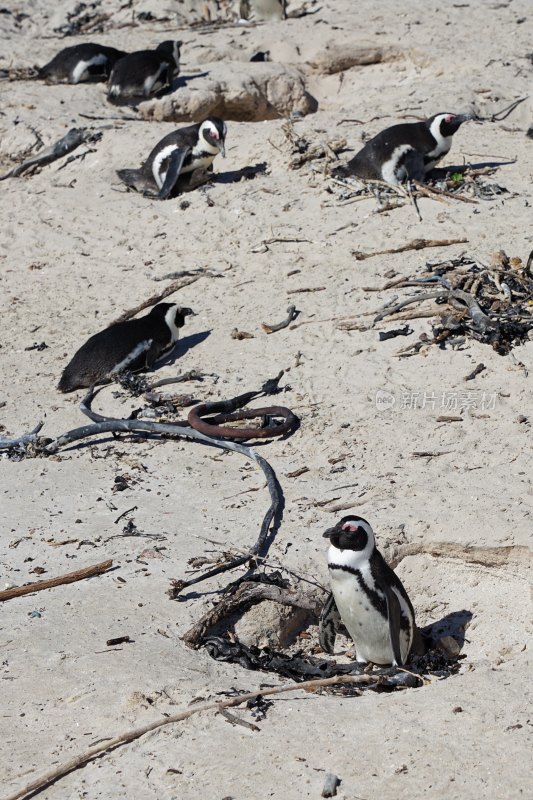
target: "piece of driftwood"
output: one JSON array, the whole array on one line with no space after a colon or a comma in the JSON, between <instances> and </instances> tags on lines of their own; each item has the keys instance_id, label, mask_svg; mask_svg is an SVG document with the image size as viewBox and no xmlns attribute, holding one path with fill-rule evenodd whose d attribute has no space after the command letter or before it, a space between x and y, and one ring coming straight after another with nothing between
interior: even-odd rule
<instances>
[{"instance_id":1,"label":"piece of driftwood","mask_svg":"<svg viewBox=\"0 0 533 800\"><path fill-rule=\"evenodd\" d=\"M257 690L216 702L193 706L181 711L132 729L117 736L108 738L97 745L55 767L3 799L4 800L23 800L42 791L48 786L76 769L84 766L98 757L123 745L136 740L156 729L185 720L198 713L235 707L255 698L276 695L296 691L314 692L320 689L341 685L361 685L375 683L376 677L366 675L338 675L331 678L313 680L276 687Z\"/></svg>"},{"instance_id":2,"label":"piece of driftwood","mask_svg":"<svg viewBox=\"0 0 533 800\"><path fill-rule=\"evenodd\" d=\"M204 276L205 273L183 277L174 281L160 292L156 293L135 307L125 311L109 325L113 325L130 319L135 316L141 311L147 308L155 305L177 291L196 282L199 278Z\"/></svg>"},{"instance_id":3,"label":"piece of driftwood","mask_svg":"<svg viewBox=\"0 0 533 800\"><path fill-rule=\"evenodd\" d=\"M296 308L296 306L291 304L287 309L287 318L280 323L270 325L266 323L262 323L261 326L264 332L268 334L274 333L279 331L287 327L296 319L300 312Z\"/></svg>"},{"instance_id":4,"label":"piece of driftwood","mask_svg":"<svg viewBox=\"0 0 533 800\"><path fill-rule=\"evenodd\" d=\"M112 567L113 561L110 559L95 565L83 568L63 575L24 585L0 591L0 601L8 600L25 595L61 585L67 584L102 574L107 571Z\"/></svg>"},{"instance_id":5,"label":"piece of driftwood","mask_svg":"<svg viewBox=\"0 0 533 800\"><path fill-rule=\"evenodd\" d=\"M388 546L384 554L387 562L394 570L405 557L420 555L429 555L435 557L454 558L466 563L479 564L489 568L510 566L521 569L526 573L533 565L533 553L527 546L516 546L486 547L470 546L452 542L436 542L432 543L412 543Z\"/></svg>"},{"instance_id":6,"label":"piece of driftwood","mask_svg":"<svg viewBox=\"0 0 533 800\"><path fill-rule=\"evenodd\" d=\"M457 239L436 240L418 239L414 239L406 244L399 247L366 253L361 251L352 250L352 255L359 261L379 255L400 253L412 250L419 250L427 248L451 246L451 245L467 243L469 241L465 238L459 238Z\"/></svg>"},{"instance_id":7,"label":"piece of driftwood","mask_svg":"<svg viewBox=\"0 0 533 800\"><path fill-rule=\"evenodd\" d=\"M12 177L18 177L32 167L37 167L44 166L70 153L83 143L90 142L96 142L101 138L102 133L94 133L82 128L72 128L63 137L54 144L32 157L24 161L0 177L0 181Z\"/></svg>"}]
</instances>

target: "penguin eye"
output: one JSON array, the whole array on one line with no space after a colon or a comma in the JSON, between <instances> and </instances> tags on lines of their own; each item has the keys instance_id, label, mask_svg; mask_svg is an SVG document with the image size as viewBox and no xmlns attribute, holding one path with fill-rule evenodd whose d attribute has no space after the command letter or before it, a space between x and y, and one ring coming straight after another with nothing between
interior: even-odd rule
<instances>
[{"instance_id":1,"label":"penguin eye","mask_svg":"<svg viewBox=\"0 0 533 800\"><path fill-rule=\"evenodd\" d=\"M453 115L447 115L445 118L445 122L449 123L453 121L455 118L455 116Z\"/></svg>"},{"instance_id":2,"label":"penguin eye","mask_svg":"<svg viewBox=\"0 0 533 800\"><path fill-rule=\"evenodd\" d=\"M343 530L352 533L356 533L360 531L360 526L355 523L347 523L343 525Z\"/></svg>"}]
</instances>

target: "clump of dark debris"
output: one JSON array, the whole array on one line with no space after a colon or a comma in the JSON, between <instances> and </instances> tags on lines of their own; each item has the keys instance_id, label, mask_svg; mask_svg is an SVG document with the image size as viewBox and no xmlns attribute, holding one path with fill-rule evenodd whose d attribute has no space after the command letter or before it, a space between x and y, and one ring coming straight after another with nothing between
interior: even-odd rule
<instances>
[{"instance_id":1,"label":"clump of dark debris","mask_svg":"<svg viewBox=\"0 0 533 800\"><path fill-rule=\"evenodd\" d=\"M408 672L397 667L375 668L369 673L357 662L339 664L334 659L314 657L301 651L293 653L280 652L267 647L261 648L254 646L249 647L225 634L221 636L210 636L204 640L203 645L211 657L216 660L239 665L245 669L273 673L295 681L303 681L320 678L329 678L339 675L352 675L367 674L376 681L363 685L342 687L342 693L358 694L366 688L382 691L407 688L414 688L423 685L425 677L433 675L441 679L449 677L459 671L460 663L459 659L452 659L436 649L430 649L426 655L413 657L408 666Z\"/></svg>"},{"instance_id":2,"label":"clump of dark debris","mask_svg":"<svg viewBox=\"0 0 533 800\"><path fill-rule=\"evenodd\" d=\"M488 265L468 256L433 263L427 262L424 271L411 277L392 279L381 290L416 287L420 290L396 303L397 297L382 306L374 318L374 325L387 317L395 321L428 316L427 312L417 308L403 309L432 300L436 304L435 315L438 319L432 325L433 338L423 333L419 341L398 354L407 356L420 352L423 346L437 344L442 348L448 344L455 346L463 344L469 338L488 344L501 355L506 355L516 346L533 338L533 250L525 265L519 257L510 257L502 250L491 255ZM345 322L343 327L350 328Z\"/></svg>"},{"instance_id":3,"label":"clump of dark debris","mask_svg":"<svg viewBox=\"0 0 533 800\"><path fill-rule=\"evenodd\" d=\"M149 391L151 387L150 382L141 374L126 371L120 373L116 376L116 380L119 385L126 390L133 396L139 396Z\"/></svg>"}]
</instances>

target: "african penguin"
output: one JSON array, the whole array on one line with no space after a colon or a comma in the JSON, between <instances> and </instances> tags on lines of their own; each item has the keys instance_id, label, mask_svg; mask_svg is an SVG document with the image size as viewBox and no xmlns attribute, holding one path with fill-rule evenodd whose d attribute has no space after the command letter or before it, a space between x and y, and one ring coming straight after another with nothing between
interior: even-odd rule
<instances>
[{"instance_id":1,"label":"african penguin","mask_svg":"<svg viewBox=\"0 0 533 800\"><path fill-rule=\"evenodd\" d=\"M326 652L332 652L334 639L330 631L338 625L337 613L355 644L356 658L359 663L390 664L400 666L406 662L411 652L423 652L422 639L416 626L413 607L401 582L376 548L373 530L367 521L359 517L350 515L343 518L332 528L325 531L324 536L330 539L328 554L328 564L332 594L326 603L321 619L320 641Z\"/></svg>"},{"instance_id":2,"label":"african penguin","mask_svg":"<svg viewBox=\"0 0 533 800\"><path fill-rule=\"evenodd\" d=\"M446 113L440 113L422 122L397 124L386 129L367 142L363 148L345 165L334 170L332 174L342 177L353 176L368 180L381 180L391 184L397 184L410 179L423 181L426 176L450 149L453 135L465 121L473 119L472 115L464 114L457 115Z\"/></svg>"},{"instance_id":3,"label":"african penguin","mask_svg":"<svg viewBox=\"0 0 533 800\"><path fill-rule=\"evenodd\" d=\"M117 49L93 43L84 43L63 49L48 63L39 70L37 77L49 83L69 83L74 84L94 78L103 79L108 77L115 63L127 54Z\"/></svg>"},{"instance_id":4,"label":"african penguin","mask_svg":"<svg viewBox=\"0 0 533 800\"><path fill-rule=\"evenodd\" d=\"M195 313L190 309L167 303L160 303L152 308L148 314L140 318L117 323L94 335L78 350L63 372L57 388L62 392L69 392L79 388L89 387L111 380L115 374L125 371L134 371L152 367L156 360L171 351L179 337L179 329L185 324L185 317Z\"/></svg>"},{"instance_id":5,"label":"african penguin","mask_svg":"<svg viewBox=\"0 0 533 800\"><path fill-rule=\"evenodd\" d=\"M209 169L218 153L225 157L226 124L220 118L210 117L203 122L182 128L167 135L155 146L140 169L125 169L117 171L119 178L128 186L158 199L166 199L171 196L181 175L188 175L192 178L195 172Z\"/></svg>"},{"instance_id":6,"label":"african penguin","mask_svg":"<svg viewBox=\"0 0 533 800\"><path fill-rule=\"evenodd\" d=\"M165 41L158 45L155 50L147 50L137 51L126 55L115 64L111 73L108 86L108 100L116 104L133 99L146 99L155 94L160 90L170 85L179 74L180 48L182 41Z\"/></svg>"}]
</instances>

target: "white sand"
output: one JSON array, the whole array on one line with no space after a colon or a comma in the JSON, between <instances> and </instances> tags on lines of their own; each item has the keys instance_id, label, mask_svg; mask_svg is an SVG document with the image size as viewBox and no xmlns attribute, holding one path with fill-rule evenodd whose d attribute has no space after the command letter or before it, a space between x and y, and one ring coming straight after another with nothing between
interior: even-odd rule
<instances>
[{"instance_id":1,"label":"white sand","mask_svg":"<svg viewBox=\"0 0 533 800\"><path fill-rule=\"evenodd\" d=\"M34 176L1 183L0 271L2 302L0 353L2 421L8 434L18 435L43 418L50 436L82 424L78 394L60 396L54 387L66 362L88 336L165 285L152 280L170 271L207 267L223 277L202 279L173 297L199 313L187 322L179 361L158 371L161 377L194 368L222 376L215 388L209 379L191 389L200 398L229 397L257 386L283 368L292 389L280 399L301 417L301 429L291 438L263 449L284 487L287 511L269 558L325 582L325 545L320 533L338 517L315 502L336 497L370 520L382 546L396 541L404 524L404 541L498 547L529 544L531 531L531 425L517 422L519 414L531 417L532 342L504 357L471 340L460 352L432 347L422 355L400 360L394 354L415 337L378 342L377 332L342 332L330 318L372 312L393 294L364 292L362 286L381 286L389 269L410 276L428 260L468 253L484 261L497 249L525 259L532 248L532 141L524 135L533 118L531 99L501 123L469 124L459 130L445 164L511 161L493 177L511 193L476 205L421 200L422 223L410 207L373 216L374 200L341 205L319 173L287 170L290 151L280 122L228 123L227 160L214 162L220 173L267 161L268 175L187 195L188 209L124 192L114 170L138 165L157 141L175 127L170 123L88 121L80 113L104 117L134 114L105 105L103 84L48 87L38 82L2 82L1 171L33 140L33 126L49 145L73 126L93 125L104 133L94 152L58 171L60 161ZM171 602L166 594L171 577L184 578L189 558L213 549L202 536L242 548L253 542L268 501L265 490L234 496L262 482L262 476L240 456L220 456L195 444L110 442L44 459L2 463L0 562L3 586L37 580L36 565L52 577L111 557L120 569L105 576L7 602L1 606L2 697L0 751L5 795L86 748L92 743L233 687L250 690L277 678L216 662L185 647L179 638L216 598L214 580L185 602ZM66 777L42 794L42 798L281 799L319 798L326 770L340 775L339 797L390 800L406 798L520 798L528 796L530 709L527 704L529 594L527 564L498 569L417 555L397 567L423 625L465 608L472 613L461 674L415 691L348 698L296 694L276 700L257 733L230 727L223 717L205 714L147 736ZM274 60L302 65L330 41L392 45L405 51L404 59L327 76L305 70L309 90L319 102L319 112L296 123L296 129L314 141L345 137L355 152L363 130L372 135L405 115L476 109L485 116L532 92L530 2L452 4L326 1L316 15L247 29L182 30L184 73L202 63L202 47L246 53L269 48ZM17 26L9 15L1 15L3 66L42 64L73 39L58 39L52 31L75 5L65 0L47 17L48 2L18 4L32 17ZM81 37L132 50L175 36L171 24L149 23ZM396 247L415 237L446 239L465 236L469 244L355 261L350 250ZM466 389L490 400L488 408L467 409L460 424L437 424L445 394L460 403ZM296 302L304 324L266 337L259 323L281 321L289 302ZM130 507L140 532L166 538L118 538L117 516ZM304 238L304 243L273 243L265 253L252 252L263 238ZM375 395L380 388L395 393L395 406L376 410ZM108 652L107 638L128 634L135 642ZM155 1L137 8L163 16L173 3ZM116 474L130 476L130 489L111 492ZM468 385L462 379L481 361L488 368ZM234 327L254 333L254 338L238 342L229 336ZM96 407L118 409L107 388ZM419 450L447 452L432 460L411 458ZM430 328L427 319L413 321L416 336ZM292 480L285 474L306 464L310 471ZM305 287L327 287L316 293L288 294ZM48 350L24 349L45 340ZM417 393L418 409L404 408Z\"/></svg>"}]
</instances>

